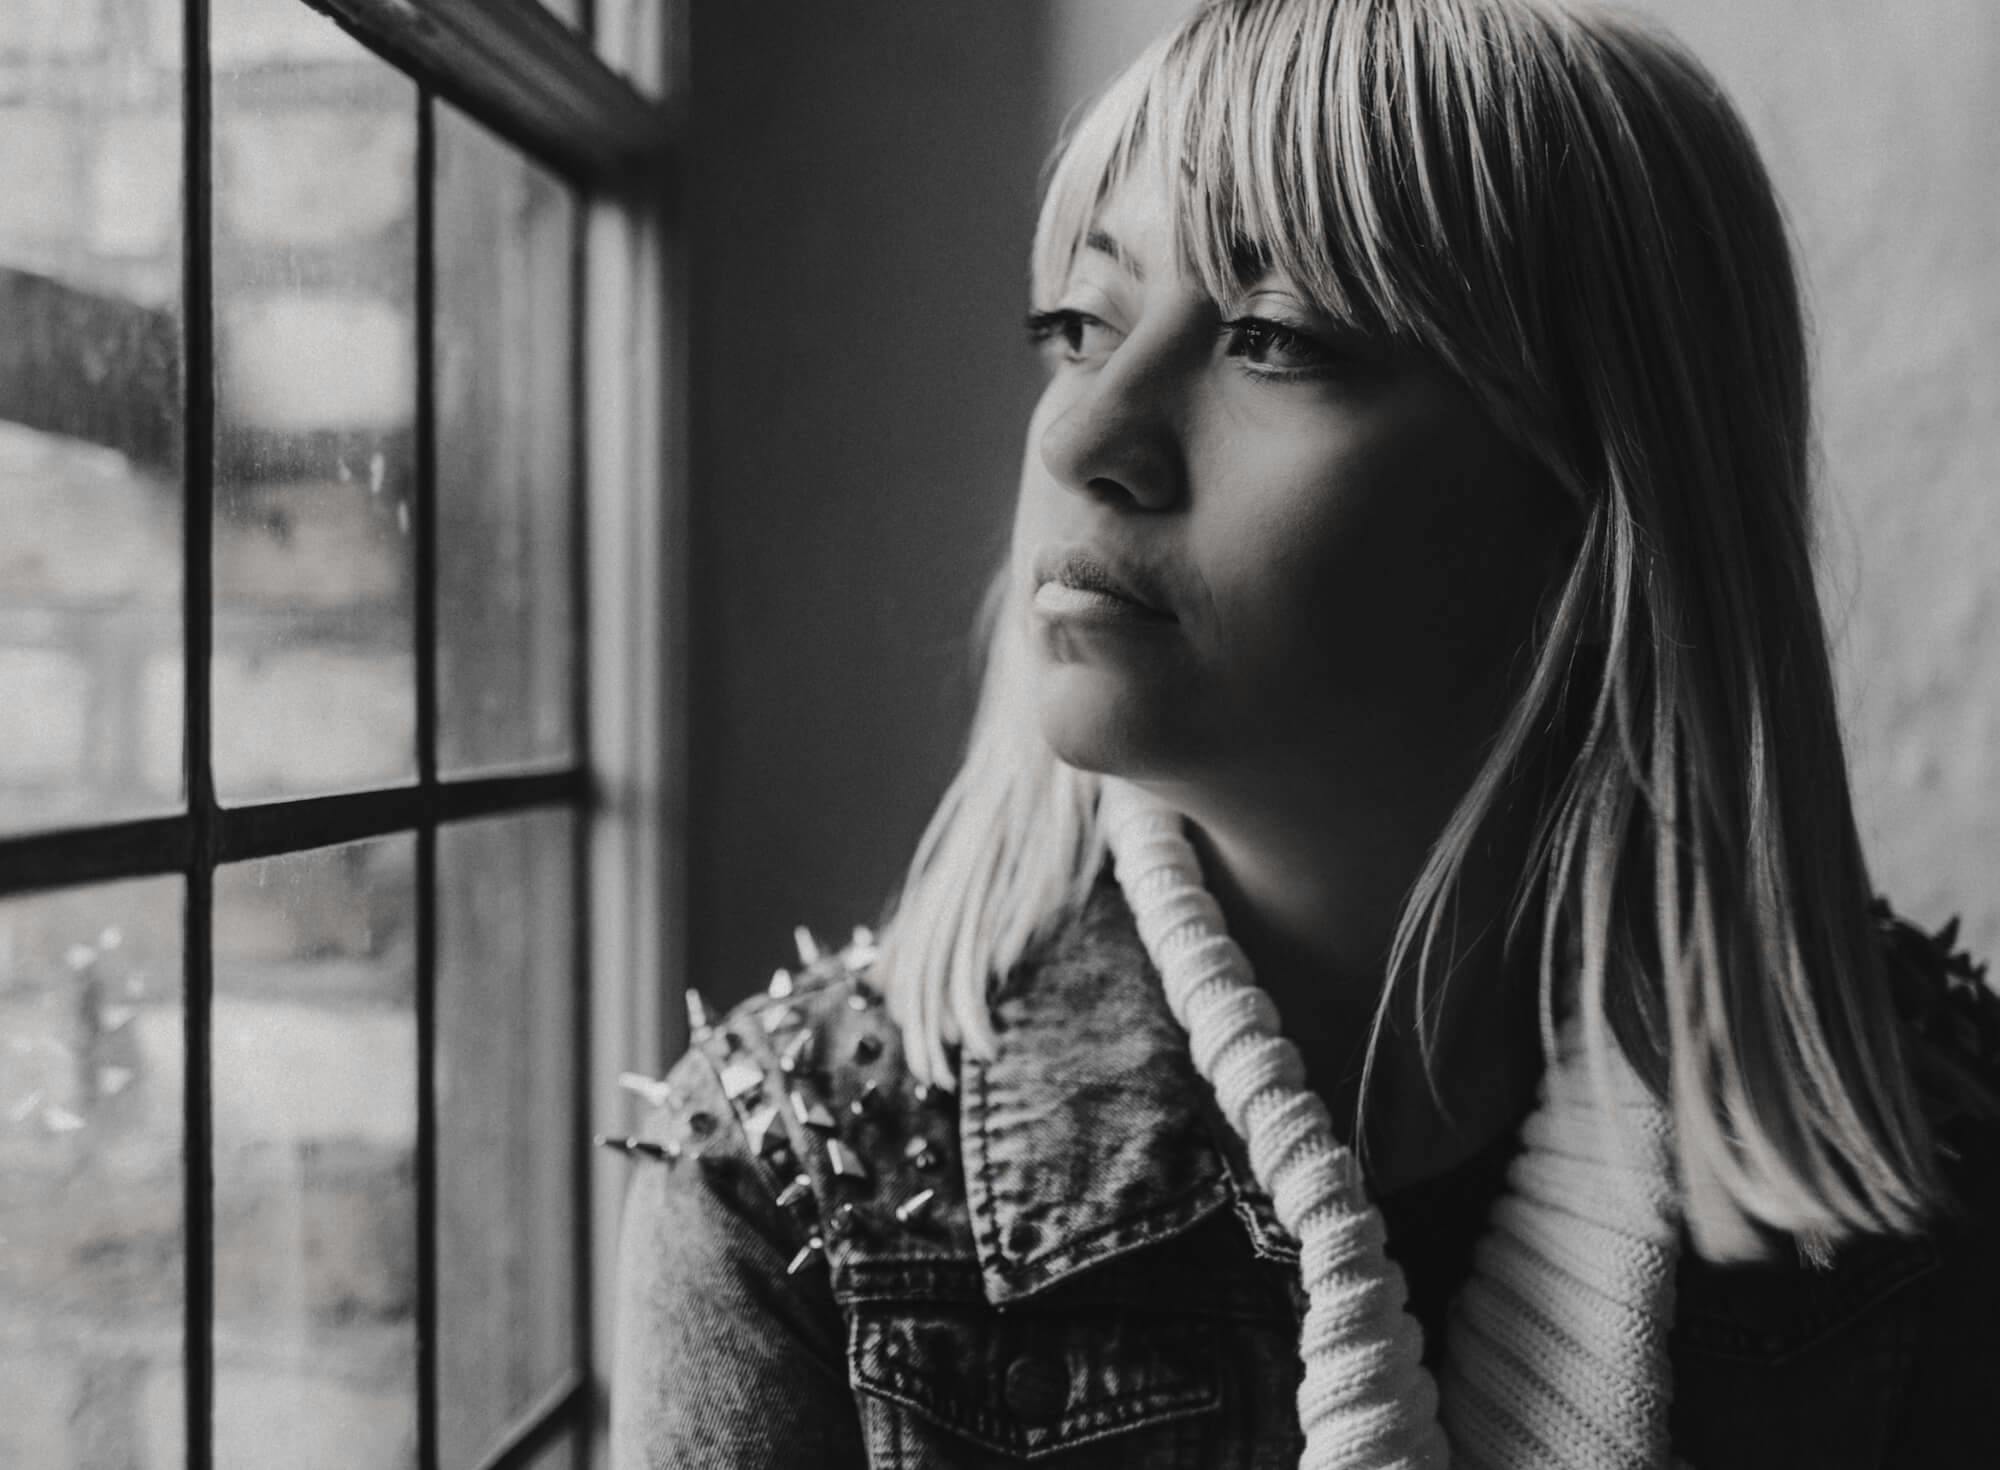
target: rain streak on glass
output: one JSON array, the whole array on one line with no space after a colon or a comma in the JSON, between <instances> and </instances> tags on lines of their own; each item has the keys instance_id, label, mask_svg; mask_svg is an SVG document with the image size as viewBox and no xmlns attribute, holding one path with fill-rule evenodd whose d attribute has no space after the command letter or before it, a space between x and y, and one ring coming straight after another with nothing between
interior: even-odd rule
<instances>
[{"instance_id":1,"label":"rain streak on glass","mask_svg":"<svg viewBox=\"0 0 2000 1470\"><path fill-rule=\"evenodd\" d=\"M0 832L15 832L165 813L184 800L182 601L182 73L180 0L132 0L115 7L58 0L6 0L0 6L0 380Z\"/></svg>"},{"instance_id":2,"label":"rain streak on glass","mask_svg":"<svg viewBox=\"0 0 2000 1470\"><path fill-rule=\"evenodd\" d=\"M416 86L304 4L254 0L215 0L211 8L214 75L214 291L217 371L214 552L213 761L218 795L225 803L321 794L414 778L414 537Z\"/></svg>"},{"instance_id":3,"label":"rain streak on glass","mask_svg":"<svg viewBox=\"0 0 2000 1470\"><path fill-rule=\"evenodd\" d=\"M0 900L0 1466L114 1465L139 1470L178 1470L185 1462L183 1136L184 1024L181 978L184 892L180 878L154 878Z\"/></svg>"},{"instance_id":4,"label":"rain streak on glass","mask_svg":"<svg viewBox=\"0 0 2000 1470\"><path fill-rule=\"evenodd\" d=\"M416 1463L416 1082L414 837L404 835L219 868L216 873L212 1043L214 1185L215 1463L219 1466L283 1466L290 1470L396 1470Z\"/></svg>"}]
</instances>

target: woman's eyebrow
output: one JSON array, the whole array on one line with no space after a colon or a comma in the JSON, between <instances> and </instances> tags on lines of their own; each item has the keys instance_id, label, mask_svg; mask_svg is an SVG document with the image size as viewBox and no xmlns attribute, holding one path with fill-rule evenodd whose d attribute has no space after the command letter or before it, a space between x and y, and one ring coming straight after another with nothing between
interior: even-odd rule
<instances>
[{"instance_id":1,"label":"woman's eyebrow","mask_svg":"<svg viewBox=\"0 0 2000 1470\"><path fill-rule=\"evenodd\" d=\"M1085 234L1084 243L1086 248L1100 252L1111 258L1138 282L1144 283L1144 272L1136 261L1111 234L1100 228L1092 228Z\"/></svg>"}]
</instances>

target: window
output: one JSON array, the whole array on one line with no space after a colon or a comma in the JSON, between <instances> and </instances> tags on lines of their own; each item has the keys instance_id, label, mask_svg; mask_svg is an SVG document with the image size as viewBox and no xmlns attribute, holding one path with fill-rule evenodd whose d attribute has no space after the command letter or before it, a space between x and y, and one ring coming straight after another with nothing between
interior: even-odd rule
<instances>
[{"instance_id":1,"label":"window","mask_svg":"<svg viewBox=\"0 0 2000 1470\"><path fill-rule=\"evenodd\" d=\"M665 798L673 777L669 266L659 223L672 141L668 0L271 0L26 0L0 8L0 554L0 1464L568 1467L590 1463L619 1165L584 1146L627 1114L599 1080L661 1059L654 987L671 943Z\"/></svg>"}]
</instances>

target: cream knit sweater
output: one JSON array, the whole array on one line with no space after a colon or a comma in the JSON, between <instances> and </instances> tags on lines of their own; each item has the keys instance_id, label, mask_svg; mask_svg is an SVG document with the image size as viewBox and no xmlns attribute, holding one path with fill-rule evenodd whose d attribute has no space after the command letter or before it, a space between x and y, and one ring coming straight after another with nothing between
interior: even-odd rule
<instances>
[{"instance_id":1,"label":"cream knit sweater","mask_svg":"<svg viewBox=\"0 0 2000 1470\"><path fill-rule=\"evenodd\" d=\"M1336 1139L1325 1103L1304 1086L1304 1066L1205 887L1179 817L1126 783L1105 779L1100 808L1119 880L1199 1072L1211 1083L1281 1221L1299 1240L1308 1305L1299 1346L1305 1367L1297 1401L1310 1470L1448 1466L1469 1470L1659 1470L1671 1464L1666 1420L1671 1388L1667 1355L1678 1222L1669 1121L1614 1048L1606 1112L1585 1066L1580 1022L1574 1016L1559 1029L1558 1050L1466 1282L1452 1311L1440 1389L1421 1365L1421 1329L1406 1311L1403 1276L1384 1251L1384 1228L1351 1151Z\"/></svg>"}]
</instances>

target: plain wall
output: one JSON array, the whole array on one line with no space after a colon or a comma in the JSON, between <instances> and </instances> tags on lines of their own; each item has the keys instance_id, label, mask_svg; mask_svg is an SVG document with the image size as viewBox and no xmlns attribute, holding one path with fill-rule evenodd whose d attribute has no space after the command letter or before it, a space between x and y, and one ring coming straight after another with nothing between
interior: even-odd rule
<instances>
[{"instance_id":1,"label":"plain wall","mask_svg":"<svg viewBox=\"0 0 2000 1470\"><path fill-rule=\"evenodd\" d=\"M954 765L971 708L969 623L1004 539L1027 416L1040 374L1018 331L1038 170L1062 117L1152 35L1188 9L1186 0L856 0L824 5L738 2L692 7L695 82L691 132L693 609L690 979L718 1001L744 993L790 957L794 922L835 937L875 917ZM1751 121L1796 222L1819 338L1828 515L1826 569L1863 822L1882 888L1919 920L1961 911L1980 950L2000 948L2000 901L1990 874L2000 847L2000 618L1989 568L2000 559L2000 205L1983 152L2000 133L2000 10L1981 0L1915 0L1885 8L1843 0L1658 0L1651 5L1716 69Z\"/></svg>"},{"instance_id":2,"label":"plain wall","mask_svg":"<svg viewBox=\"0 0 2000 1470\"><path fill-rule=\"evenodd\" d=\"M743 993L792 957L791 926L802 922L833 938L877 917L956 761L974 694L969 633L981 591L1003 552L1024 426L1041 373L1019 327L1026 303L1025 248L1044 149L1045 21L1043 6L970 0L844 0L836 5L733 0L690 7L694 79L690 125L692 616L689 846L690 980L717 1001Z\"/></svg>"}]
</instances>

